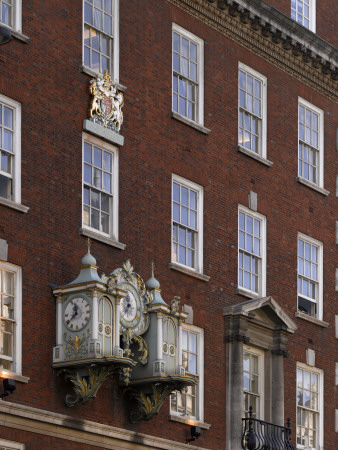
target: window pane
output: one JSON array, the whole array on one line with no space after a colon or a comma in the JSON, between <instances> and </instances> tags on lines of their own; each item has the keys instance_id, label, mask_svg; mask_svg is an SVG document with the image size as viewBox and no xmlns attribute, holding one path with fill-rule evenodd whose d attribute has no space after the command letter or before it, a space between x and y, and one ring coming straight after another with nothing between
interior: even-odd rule
<instances>
[{"instance_id":1,"label":"window pane","mask_svg":"<svg viewBox=\"0 0 338 450\"><path fill-rule=\"evenodd\" d=\"M180 220L180 216L179 211L180 213L180 208L178 204L176 203L174 203L173 206L173 220L179 222Z\"/></svg>"},{"instance_id":2,"label":"window pane","mask_svg":"<svg viewBox=\"0 0 338 450\"><path fill-rule=\"evenodd\" d=\"M85 22L92 25L92 9L91 5L90 5L85 2L84 9L84 18Z\"/></svg>"},{"instance_id":3,"label":"window pane","mask_svg":"<svg viewBox=\"0 0 338 450\"><path fill-rule=\"evenodd\" d=\"M4 126L8 128L13 129L13 110L5 106L4 107Z\"/></svg>"}]
</instances>

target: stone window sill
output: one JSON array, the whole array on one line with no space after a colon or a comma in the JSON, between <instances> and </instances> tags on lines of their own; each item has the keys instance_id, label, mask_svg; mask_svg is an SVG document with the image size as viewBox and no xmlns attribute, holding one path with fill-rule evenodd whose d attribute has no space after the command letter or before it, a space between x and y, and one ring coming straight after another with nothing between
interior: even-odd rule
<instances>
[{"instance_id":1,"label":"stone window sill","mask_svg":"<svg viewBox=\"0 0 338 450\"><path fill-rule=\"evenodd\" d=\"M169 420L170 420L182 423L187 424L191 426L197 426L203 429L210 429L211 425L207 423L198 421L199 420L192 419L185 417L179 416L174 414L170 414L169 416Z\"/></svg>"},{"instance_id":2,"label":"stone window sill","mask_svg":"<svg viewBox=\"0 0 338 450\"><path fill-rule=\"evenodd\" d=\"M296 311L295 313L295 317L300 318L313 323L317 325L321 326L325 328L329 326L329 323L326 322L316 318L310 316L300 311Z\"/></svg>"},{"instance_id":3,"label":"stone window sill","mask_svg":"<svg viewBox=\"0 0 338 450\"><path fill-rule=\"evenodd\" d=\"M298 182L324 195L327 196L331 193L330 192L319 186L302 177L297 177L297 182Z\"/></svg>"},{"instance_id":4,"label":"stone window sill","mask_svg":"<svg viewBox=\"0 0 338 450\"><path fill-rule=\"evenodd\" d=\"M3 198L0 197L0 204L14 209L24 213L27 213L29 209L29 207L23 205L12 201L7 199Z\"/></svg>"},{"instance_id":5,"label":"stone window sill","mask_svg":"<svg viewBox=\"0 0 338 450\"><path fill-rule=\"evenodd\" d=\"M107 141L113 144L115 144L119 146L123 146L124 144L124 136L123 136L116 132L103 126L96 123L86 118L83 122L83 129L89 133L94 135Z\"/></svg>"},{"instance_id":6,"label":"stone window sill","mask_svg":"<svg viewBox=\"0 0 338 450\"><path fill-rule=\"evenodd\" d=\"M272 162L258 154L239 145L237 147L237 151L246 155L264 164L269 167L273 166L273 162Z\"/></svg>"},{"instance_id":7,"label":"stone window sill","mask_svg":"<svg viewBox=\"0 0 338 450\"><path fill-rule=\"evenodd\" d=\"M97 241L102 242L111 246L124 250L126 246L126 244L124 244L108 237L106 237L100 234L90 230L83 228L79 229L80 234L81 234Z\"/></svg>"},{"instance_id":8,"label":"stone window sill","mask_svg":"<svg viewBox=\"0 0 338 450\"><path fill-rule=\"evenodd\" d=\"M196 129L204 134L209 135L211 132L211 130L206 128L203 126L173 111L171 113L171 117L179 121L183 122L183 123L192 127Z\"/></svg>"},{"instance_id":9,"label":"stone window sill","mask_svg":"<svg viewBox=\"0 0 338 450\"><path fill-rule=\"evenodd\" d=\"M169 264L169 268L175 270L176 270L187 275L194 277L203 281L208 282L210 279L210 277L201 273L195 271L191 269L181 265L174 262L173 262Z\"/></svg>"},{"instance_id":10,"label":"stone window sill","mask_svg":"<svg viewBox=\"0 0 338 450\"><path fill-rule=\"evenodd\" d=\"M27 36L13 29L7 27L5 27L9 29L12 36L13 37L25 43L30 43L31 40L32 39ZM4 25L2 24L1 24L2 26Z\"/></svg>"},{"instance_id":11,"label":"stone window sill","mask_svg":"<svg viewBox=\"0 0 338 450\"><path fill-rule=\"evenodd\" d=\"M247 290L240 287L239 286L236 290L236 293L243 296L247 297L251 299L262 297L262 296L254 292L250 291Z\"/></svg>"},{"instance_id":12,"label":"stone window sill","mask_svg":"<svg viewBox=\"0 0 338 450\"><path fill-rule=\"evenodd\" d=\"M19 382L26 383L31 379L29 378L11 371L4 369L0 369L0 378L3 379L7 378L8 379L12 379Z\"/></svg>"}]
</instances>

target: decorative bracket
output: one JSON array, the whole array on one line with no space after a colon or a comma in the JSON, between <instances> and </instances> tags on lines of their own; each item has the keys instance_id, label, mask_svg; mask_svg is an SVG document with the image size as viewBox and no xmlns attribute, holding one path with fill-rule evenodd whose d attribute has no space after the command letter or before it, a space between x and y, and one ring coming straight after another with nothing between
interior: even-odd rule
<instances>
[{"instance_id":1,"label":"decorative bracket","mask_svg":"<svg viewBox=\"0 0 338 450\"><path fill-rule=\"evenodd\" d=\"M80 376L79 372L75 370L64 369L60 370L58 374L62 373L66 373L66 379L69 379L73 385L75 395L67 394L65 398L65 404L69 407L73 407L76 405L85 405L91 400L96 397L98 391L104 381L109 378L120 372L120 368L114 367L102 367L94 365L88 369L88 376Z\"/></svg>"},{"instance_id":2,"label":"decorative bracket","mask_svg":"<svg viewBox=\"0 0 338 450\"><path fill-rule=\"evenodd\" d=\"M159 382L152 384L152 393L146 393L142 390L147 390L148 386L139 387L138 389L128 388L125 392L130 392L130 394L137 402L136 411L132 411L130 414L130 421L133 423L150 420L157 415L163 403L172 392L177 391L182 392L187 386L187 384L194 384L186 381L175 381L171 380L166 382Z\"/></svg>"}]
</instances>

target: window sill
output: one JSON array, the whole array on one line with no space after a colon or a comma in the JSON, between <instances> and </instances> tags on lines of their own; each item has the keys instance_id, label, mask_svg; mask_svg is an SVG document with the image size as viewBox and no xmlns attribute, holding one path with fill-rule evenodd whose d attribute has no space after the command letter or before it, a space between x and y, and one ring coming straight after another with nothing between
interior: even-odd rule
<instances>
[{"instance_id":1,"label":"window sill","mask_svg":"<svg viewBox=\"0 0 338 450\"><path fill-rule=\"evenodd\" d=\"M120 135L120 134L93 121L86 118L83 122L83 127L84 131L103 139L113 144L120 146L124 146L124 136Z\"/></svg>"},{"instance_id":2,"label":"window sill","mask_svg":"<svg viewBox=\"0 0 338 450\"><path fill-rule=\"evenodd\" d=\"M269 167L273 166L273 162L272 162L258 154L239 145L237 147L237 151L246 155L264 164Z\"/></svg>"},{"instance_id":3,"label":"window sill","mask_svg":"<svg viewBox=\"0 0 338 450\"><path fill-rule=\"evenodd\" d=\"M313 183L302 177L297 177L297 182L301 183L310 188L311 188L324 195L327 196L331 193L330 192Z\"/></svg>"},{"instance_id":4,"label":"window sill","mask_svg":"<svg viewBox=\"0 0 338 450\"><path fill-rule=\"evenodd\" d=\"M211 132L211 130L206 128L203 126L179 114L173 111L171 113L171 117L179 121L183 122L183 123L192 127L196 129L204 134L209 135Z\"/></svg>"},{"instance_id":5,"label":"window sill","mask_svg":"<svg viewBox=\"0 0 338 450\"><path fill-rule=\"evenodd\" d=\"M80 71L95 78L99 75L99 72L96 71L86 66L81 66ZM124 86L120 84L116 81L113 81L113 82L117 87L119 90L123 92L127 90L127 87ZM103 75L102 73L101 75Z\"/></svg>"},{"instance_id":6,"label":"window sill","mask_svg":"<svg viewBox=\"0 0 338 450\"><path fill-rule=\"evenodd\" d=\"M5 25L6 24L1 23L1 25L9 30L12 36L13 37L25 43L29 43L31 40L32 39L27 36L22 34L21 32L17 31L14 29Z\"/></svg>"},{"instance_id":7,"label":"window sill","mask_svg":"<svg viewBox=\"0 0 338 450\"><path fill-rule=\"evenodd\" d=\"M183 416L179 416L174 414L170 414L169 416L169 420L170 420L186 424L192 426L197 426L203 429L210 429L211 425L204 422L201 422L195 419L191 419Z\"/></svg>"},{"instance_id":8,"label":"window sill","mask_svg":"<svg viewBox=\"0 0 338 450\"><path fill-rule=\"evenodd\" d=\"M0 369L0 378L3 379L7 378L8 379L12 379L19 382L26 383L31 379L29 378L11 371L4 369Z\"/></svg>"},{"instance_id":9,"label":"window sill","mask_svg":"<svg viewBox=\"0 0 338 450\"><path fill-rule=\"evenodd\" d=\"M27 213L29 209L29 207L23 205L12 201L7 199L3 198L0 197L0 204L17 210L24 213Z\"/></svg>"},{"instance_id":10,"label":"window sill","mask_svg":"<svg viewBox=\"0 0 338 450\"><path fill-rule=\"evenodd\" d=\"M250 291L247 290L240 287L239 286L236 290L237 295L238 294L246 297L252 299L265 297L257 293Z\"/></svg>"},{"instance_id":11,"label":"window sill","mask_svg":"<svg viewBox=\"0 0 338 450\"><path fill-rule=\"evenodd\" d=\"M114 247L124 250L126 246L126 244L121 243L113 239L106 237L95 232L84 228L79 229L80 234L81 234L97 241L99 241Z\"/></svg>"},{"instance_id":12,"label":"window sill","mask_svg":"<svg viewBox=\"0 0 338 450\"><path fill-rule=\"evenodd\" d=\"M326 322L316 318L310 316L300 311L296 311L295 313L295 317L300 318L313 323L317 325L321 326L325 328L329 326L329 323Z\"/></svg>"},{"instance_id":13,"label":"window sill","mask_svg":"<svg viewBox=\"0 0 338 450\"><path fill-rule=\"evenodd\" d=\"M194 277L203 281L208 282L210 279L210 277L201 273L195 271L184 266L182 266L174 262L170 263L169 264L169 268L175 270L176 270L187 275Z\"/></svg>"}]
</instances>

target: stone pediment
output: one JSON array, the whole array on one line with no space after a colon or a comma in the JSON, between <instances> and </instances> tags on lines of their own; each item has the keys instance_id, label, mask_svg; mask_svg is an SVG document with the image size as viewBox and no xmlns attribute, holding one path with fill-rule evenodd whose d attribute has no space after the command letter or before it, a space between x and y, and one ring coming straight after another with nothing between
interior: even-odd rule
<instances>
[{"instance_id":1,"label":"stone pediment","mask_svg":"<svg viewBox=\"0 0 338 450\"><path fill-rule=\"evenodd\" d=\"M254 299L242 302L232 306L227 307L223 309L223 315L228 317L245 316L249 322L255 323L258 325L271 329L278 329L280 328L285 329L290 333L294 333L297 328L296 324L273 298L270 296L268 297Z\"/></svg>"}]
</instances>

